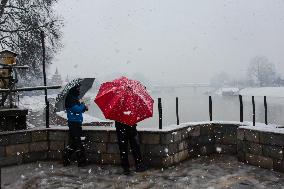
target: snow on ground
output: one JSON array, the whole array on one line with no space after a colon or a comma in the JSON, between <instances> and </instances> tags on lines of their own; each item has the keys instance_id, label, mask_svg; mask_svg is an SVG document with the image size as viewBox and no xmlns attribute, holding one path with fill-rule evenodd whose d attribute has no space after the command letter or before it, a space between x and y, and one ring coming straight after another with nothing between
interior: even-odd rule
<instances>
[{"instance_id":1,"label":"snow on ground","mask_svg":"<svg viewBox=\"0 0 284 189\"><path fill-rule=\"evenodd\" d=\"M43 95L39 95L37 96L25 96L21 98L20 97L19 107L21 108L25 108L29 110L29 113L27 117L28 123L28 128L32 128L44 125L43 114L45 106L45 96ZM91 116L87 114L83 114L84 122L83 121L84 124L88 123L103 122L110 122L108 121ZM67 119L67 116L65 112L58 112L57 115L58 115L66 119ZM55 99L57 96L57 94L52 94L54 95L48 95L48 98Z\"/></svg>"},{"instance_id":2,"label":"snow on ground","mask_svg":"<svg viewBox=\"0 0 284 189\"><path fill-rule=\"evenodd\" d=\"M19 99L19 107L21 108L25 108L31 110L35 111L33 112L39 111L43 111L45 107L45 95L39 95L35 96L23 96L23 97ZM48 95L48 98L52 98L55 99L57 95L55 94L51 95Z\"/></svg>"},{"instance_id":3,"label":"snow on ground","mask_svg":"<svg viewBox=\"0 0 284 189\"><path fill-rule=\"evenodd\" d=\"M276 133L284 133L284 127L279 125L273 124L269 124L267 125L263 123L258 123L257 121L254 127L252 122L245 122L229 121L203 121L201 122L189 122L178 124L180 125L174 124L168 125L163 127L162 131L173 131L171 130L180 129L185 127L192 126L190 127L201 125L220 124L229 124L240 125L240 128L245 128L255 130L271 132ZM140 131L161 131L157 128L138 128L140 127L136 128Z\"/></svg>"},{"instance_id":4,"label":"snow on ground","mask_svg":"<svg viewBox=\"0 0 284 189\"><path fill-rule=\"evenodd\" d=\"M186 161L175 166L165 169L152 168L142 173L133 173L129 176L122 175L120 167L109 165L90 165L83 168L79 168L74 164L68 167L62 167L62 165L56 162L40 162L10 167L2 168L2 185L7 189L34 189L77 188L83 189L104 188L114 188L118 189L131 188L139 189L144 188L172 188L181 189L185 188L190 189L223 189L227 188L236 189L242 189L263 188L280 189L284 189L284 174L248 165L238 162L235 157L229 156L214 155L209 157L203 157Z\"/></svg>"},{"instance_id":5,"label":"snow on ground","mask_svg":"<svg viewBox=\"0 0 284 189\"><path fill-rule=\"evenodd\" d=\"M94 117L87 114L83 114L83 123L87 123L100 122L111 122L106 120L105 120ZM67 113L64 111L60 111L62 112L56 112L57 115L67 120Z\"/></svg>"},{"instance_id":6,"label":"snow on ground","mask_svg":"<svg viewBox=\"0 0 284 189\"><path fill-rule=\"evenodd\" d=\"M284 97L284 87L263 87L259 88L248 88L242 89L239 93L240 95L249 96L260 96L277 97Z\"/></svg>"},{"instance_id":7,"label":"snow on ground","mask_svg":"<svg viewBox=\"0 0 284 189\"><path fill-rule=\"evenodd\" d=\"M247 126L241 126L238 128L243 128L253 130L268 132L275 133L279 133L284 134L284 127L282 126L275 125L271 124L272 125L266 125L263 123L257 123L254 127L252 123L251 123Z\"/></svg>"},{"instance_id":8,"label":"snow on ground","mask_svg":"<svg viewBox=\"0 0 284 189\"><path fill-rule=\"evenodd\" d=\"M209 122L192 122L182 123L179 125L174 124L166 126L161 130L157 128L149 128L139 127L138 125L137 130L139 131L160 132L165 132L172 131L174 134L177 129L180 129L188 127L187 130L190 131L193 127L201 125L220 124L233 124L240 125L240 128L244 128L254 130L264 131L266 132L279 133L284 134L284 127L279 125L271 124L266 125L263 123L257 123L254 127L252 122L245 122L241 123L236 121L215 121L211 122L207 121ZM98 131L102 130L106 131L115 130L114 124L110 126L93 126L91 127L87 126L83 126L83 130L98 130ZM51 125L51 129L66 130L69 128L66 126ZM31 126L31 129L35 128Z\"/></svg>"},{"instance_id":9,"label":"snow on ground","mask_svg":"<svg viewBox=\"0 0 284 189\"><path fill-rule=\"evenodd\" d=\"M41 111L45 108L45 104L44 95L41 95L37 96L25 96L21 98L20 97L19 106L20 108L24 108L35 111Z\"/></svg>"},{"instance_id":10,"label":"snow on ground","mask_svg":"<svg viewBox=\"0 0 284 189\"><path fill-rule=\"evenodd\" d=\"M223 95L229 94L233 95L239 94L245 96L260 96L277 97L284 97L284 87L260 87L258 88L245 88L240 90L237 88L221 88L214 92L215 94L219 95Z\"/></svg>"}]
</instances>

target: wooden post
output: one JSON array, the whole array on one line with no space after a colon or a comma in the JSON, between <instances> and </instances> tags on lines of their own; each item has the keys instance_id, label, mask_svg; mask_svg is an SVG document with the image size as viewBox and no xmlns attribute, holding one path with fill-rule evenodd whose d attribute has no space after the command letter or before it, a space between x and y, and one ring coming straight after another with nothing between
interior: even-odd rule
<instances>
[{"instance_id":1,"label":"wooden post","mask_svg":"<svg viewBox=\"0 0 284 189\"><path fill-rule=\"evenodd\" d=\"M5 107L4 106L4 93L0 94L2 95L1 102L1 106Z\"/></svg>"},{"instance_id":2,"label":"wooden post","mask_svg":"<svg viewBox=\"0 0 284 189\"><path fill-rule=\"evenodd\" d=\"M176 97L176 113L177 121L177 125L179 125L179 118L178 105L178 97Z\"/></svg>"},{"instance_id":3,"label":"wooden post","mask_svg":"<svg viewBox=\"0 0 284 189\"><path fill-rule=\"evenodd\" d=\"M2 176L1 169L1 165L0 168L0 189L1 189L2 182L1 181L1 174Z\"/></svg>"},{"instance_id":4,"label":"wooden post","mask_svg":"<svg viewBox=\"0 0 284 189\"><path fill-rule=\"evenodd\" d=\"M240 122L243 122L243 102L242 95L239 95L240 109Z\"/></svg>"},{"instance_id":5,"label":"wooden post","mask_svg":"<svg viewBox=\"0 0 284 189\"><path fill-rule=\"evenodd\" d=\"M214 120L212 118L212 98L213 97L209 96L209 113L210 121Z\"/></svg>"},{"instance_id":6,"label":"wooden post","mask_svg":"<svg viewBox=\"0 0 284 189\"><path fill-rule=\"evenodd\" d=\"M10 88L9 95L9 107L12 108L13 108L13 101L12 94L11 90L13 89L14 85L12 81L13 79L12 73L12 69L10 66L9 71L9 76L10 74L9 83L9 90Z\"/></svg>"},{"instance_id":7,"label":"wooden post","mask_svg":"<svg viewBox=\"0 0 284 189\"><path fill-rule=\"evenodd\" d=\"M253 110L253 126L255 126L255 116L256 118L255 113L255 101L254 96L252 96L252 100Z\"/></svg>"},{"instance_id":8,"label":"wooden post","mask_svg":"<svg viewBox=\"0 0 284 189\"><path fill-rule=\"evenodd\" d=\"M159 129L162 129L162 105L161 98L158 98L158 106L159 120Z\"/></svg>"},{"instance_id":9,"label":"wooden post","mask_svg":"<svg viewBox=\"0 0 284 189\"><path fill-rule=\"evenodd\" d=\"M265 124L268 125L267 114L267 99L265 95L264 97L264 101L265 115Z\"/></svg>"},{"instance_id":10,"label":"wooden post","mask_svg":"<svg viewBox=\"0 0 284 189\"><path fill-rule=\"evenodd\" d=\"M17 95L18 99L17 97L18 103L17 102L18 106L19 107L20 96L18 95Z\"/></svg>"},{"instance_id":11,"label":"wooden post","mask_svg":"<svg viewBox=\"0 0 284 189\"><path fill-rule=\"evenodd\" d=\"M44 41L45 36L43 31L41 31L41 35L42 51L42 56L43 68L43 72L44 86L47 86L46 77L46 72L45 67L46 67L45 63L46 65L45 58L46 60L45 49L45 39ZM46 128L49 128L49 103L47 97L47 89L45 88L44 90L45 94L46 112Z\"/></svg>"}]
</instances>

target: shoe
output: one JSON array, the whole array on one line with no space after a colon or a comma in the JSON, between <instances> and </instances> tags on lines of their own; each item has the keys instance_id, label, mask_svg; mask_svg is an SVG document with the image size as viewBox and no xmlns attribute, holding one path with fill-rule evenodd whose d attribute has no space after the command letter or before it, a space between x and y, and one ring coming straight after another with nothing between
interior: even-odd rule
<instances>
[{"instance_id":1,"label":"shoe","mask_svg":"<svg viewBox=\"0 0 284 189\"><path fill-rule=\"evenodd\" d=\"M65 167L70 165L71 164L71 160L72 150L68 145L63 151L63 166Z\"/></svg>"},{"instance_id":2,"label":"shoe","mask_svg":"<svg viewBox=\"0 0 284 189\"><path fill-rule=\"evenodd\" d=\"M141 164L136 167L136 172L143 172L147 170L147 167L143 164Z\"/></svg>"},{"instance_id":3,"label":"shoe","mask_svg":"<svg viewBox=\"0 0 284 189\"><path fill-rule=\"evenodd\" d=\"M78 164L78 167L83 167L87 165L86 157L85 152L85 150L84 149L76 151L77 160Z\"/></svg>"},{"instance_id":4,"label":"shoe","mask_svg":"<svg viewBox=\"0 0 284 189\"><path fill-rule=\"evenodd\" d=\"M81 161L83 162L78 162L78 167L84 167L88 165L89 164L85 161Z\"/></svg>"},{"instance_id":5,"label":"shoe","mask_svg":"<svg viewBox=\"0 0 284 189\"><path fill-rule=\"evenodd\" d=\"M129 174L130 176L130 170L128 169L124 169L123 172L123 174L128 176Z\"/></svg>"},{"instance_id":6,"label":"shoe","mask_svg":"<svg viewBox=\"0 0 284 189\"><path fill-rule=\"evenodd\" d=\"M65 167L70 165L72 163L68 160L64 160L63 163L64 168Z\"/></svg>"},{"instance_id":7,"label":"shoe","mask_svg":"<svg viewBox=\"0 0 284 189\"><path fill-rule=\"evenodd\" d=\"M63 156L63 166L65 167L70 165L71 163L70 157L69 159L65 153Z\"/></svg>"}]
</instances>

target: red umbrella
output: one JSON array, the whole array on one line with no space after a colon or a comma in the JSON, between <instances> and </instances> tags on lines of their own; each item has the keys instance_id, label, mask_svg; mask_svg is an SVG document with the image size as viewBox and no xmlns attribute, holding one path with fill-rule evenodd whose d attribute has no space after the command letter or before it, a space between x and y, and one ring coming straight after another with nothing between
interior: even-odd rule
<instances>
[{"instance_id":1,"label":"red umbrella","mask_svg":"<svg viewBox=\"0 0 284 189\"><path fill-rule=\"evenodd\" d=\"M104 114L105 118L117 121L131 126L145 119L153 116L153 105L154 101L151 97L147 92L146 87L142 85L139 81L129 79L125 77L121 77L110 82L103 83L100 87L99 91L95 99L95 103L97 104Z\"/></svg>"}]
</instances>

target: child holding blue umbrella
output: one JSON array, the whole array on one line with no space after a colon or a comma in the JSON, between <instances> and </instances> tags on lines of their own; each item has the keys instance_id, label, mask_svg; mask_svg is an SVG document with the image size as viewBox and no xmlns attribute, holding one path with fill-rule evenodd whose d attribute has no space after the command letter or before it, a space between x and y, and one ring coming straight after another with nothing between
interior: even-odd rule
<instances>
[{"instance_id":1,"label":"child holding blue umbrella","mask_svg":"<svg viewBox=\"0 0 284 189\"><path fill-rule=\"evenodd\" d=\"M79 84L70 89L69 93L67 95L65 102L65 106L67 114L68 123L69 131L69 145L64 149L63 156L63 165L66 166L70 165L71 161L71 157L74 152L76 153L78 166L80 167L86 165L86 159L85 150L81 140L82 135L82 131L83 113L88 110L88 108L84 103L80 102L79 96L80 94L80 86Z\"/></svg>"}]
</instances>

